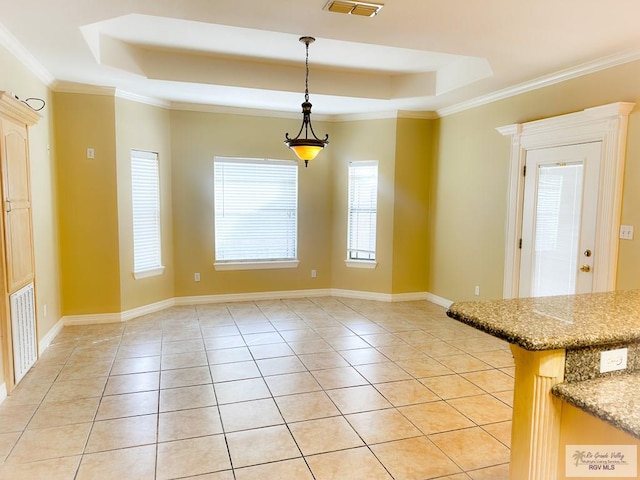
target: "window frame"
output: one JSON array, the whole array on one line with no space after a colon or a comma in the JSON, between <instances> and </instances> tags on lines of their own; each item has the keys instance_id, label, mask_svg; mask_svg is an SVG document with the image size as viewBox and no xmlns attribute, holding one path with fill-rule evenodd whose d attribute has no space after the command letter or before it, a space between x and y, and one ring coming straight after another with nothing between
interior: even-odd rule
<instances>
[{"instance_id":1,"label":"window frame","mask_svg":"<svg viewBox=\"0 0 640 480\"><path fill-rule=\"evenodd\" d=\"M298 161L264 158L238 157L215 156L213 160L213 192L214 204L213 213L214 267L216 271L237 270L278 269L297 268L299 265L298 253L299 221L299 179L298 175L299 169ZM294 220L295 230L294 247L294 256L290 258L250 259L218 259L218 249L217 251L218 239L217 237L219 232L216 205L217 194L216 162L222 162L253 165L284 165L295 168L295 213Z\"/></svg>"},{"instance_id":2,"label":"window frame","mask_svg":"<svg viewBox=\"0 0 640 480\"><path fill-rule=\"evenodd\" d=\"M162 260L162 229L161 206L160 161L158 152L131 149L130 153L131 167L131 195L132 221L133 277L137 280L162 275L165 269ZM149 218L137 218L136 211L136 198L142 196L141 192L136 193L136 189L142 185L137 180L144 182L153 182L152 189L149 195L144 196L144 201L154 203L152 207L147 207L145 213L149 216L149 210L155 210L155 238L150 239L156 242L154 246L154 255L157 255L153 264L136 265L137 253L137 245L150 240L140 238L136 239L136 223L141 221L148 223L142 228L149 228ZM138 161L147 162L152 162L153 171L150 178L141 178L136 175L135 167Z\"/></svg>"},{"instance_id":3,"label":"window frame","mask_svg":"<svg viewBox=\"0 0 640 480\"><path fill-rule=\"evenodd\" d=\"M346 266L352 268L375 269L377 265L377 230L378 208L379 180L379 162L376 160L367 160L365 161L353 161L349 162L347 170L347 227L346 250L346 257L345 262ZM354 186L352 182L355 177L352 177L352 169L360 167L371 167L375 165L376 171L375 198L375 220L373 223L374 232L373 239L374 246L373 257L368 259L362 258L352 258L352 253L355 249L351 243L353 226L352 221L352 195Z\"/></svg>"}]
</instances>

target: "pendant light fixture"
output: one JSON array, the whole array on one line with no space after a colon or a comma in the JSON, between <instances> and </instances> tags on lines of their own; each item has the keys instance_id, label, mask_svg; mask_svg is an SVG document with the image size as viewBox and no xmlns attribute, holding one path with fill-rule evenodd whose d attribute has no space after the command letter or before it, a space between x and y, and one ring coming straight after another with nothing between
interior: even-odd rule
<instances>
[{"instance_id":1,"label":"pendant light fixture","mask_svg":"<svg viewBox=\"0 0 640 480\"><path fill-rule=\"evenodd\" d=\"M305 168L309 161L314 159L317 155L328 143L328 133L323 140L318 138L313 130L310 117L312 104L309 101L308 79L309 77L309 66L308 57L309 45L315 41L315 38L308 36L303 36L298 40L306 45L306 61L305 65L306 69L305 84L305 99L302 105L302 110L303 118L300 130L295 138L290 138L288 133L286 133L284 142L287 147L294 151L298 158L305 161ZM304 138L300 138L303 131L304 131ZM309 131L313 137L309 139Z\"/></svg>"}]
</instances>

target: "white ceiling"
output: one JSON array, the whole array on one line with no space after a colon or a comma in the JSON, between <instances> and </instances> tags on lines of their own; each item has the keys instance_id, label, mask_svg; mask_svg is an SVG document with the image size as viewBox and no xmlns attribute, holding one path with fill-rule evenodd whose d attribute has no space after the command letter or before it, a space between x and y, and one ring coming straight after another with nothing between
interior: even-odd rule
<instances>
[{"instance_id":1,"label":"white ceiling","mask_svg":"<svg viewBox=\"0 0 640 480\"><path fill-rule=\"evenodd\" d=\"M387 0L381 12L373 19L324 11L326 0L111 0L102 2L81 0L0 0L0 42L20 54L57 90L75 89L78 84L115 88L122 95L151 99L165 105L179 106L186 103L298 113L303 99L305 46L297 41L301 35L312 35L318 40L309 47L310 74L309 86L314 115L377 114L400 111L447 113L470 105L608 66L640 58L640 3L636 0L436 0Z\"/></svg>"}]
</instances>

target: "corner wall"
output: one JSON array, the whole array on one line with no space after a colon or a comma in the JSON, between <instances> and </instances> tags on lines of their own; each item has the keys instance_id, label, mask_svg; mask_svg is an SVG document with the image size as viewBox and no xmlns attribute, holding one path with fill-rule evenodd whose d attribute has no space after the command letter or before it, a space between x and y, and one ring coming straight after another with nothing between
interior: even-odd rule
<instances>
[{"instance_id":1,"label":"corner wall","mask_svg":"<svg viewBox=\"0 0 640 480\"><path fill-rule=\"evenodd\" d=\"M395 163L394 194L393 256L392 261L392 293L428 292L428 252L429 232L428 228L429 212L429 179L432 161L434 120L398 118L397 125Z\"/></svg>"},{"instance_id":2,"label":"corner wall","mask_svg":"<svg viewBox=\"0 0 640 480\"><path fill-rule=\"evenodd\" d=\"M332 221L333 225L332 252L332 287L337 289L384 293L392 293L392 273L394 230L395 167L396 159L396 140L397 118L388 119L341 122L336 124L330 146L334 160L332 171L333 193ZM377 264L376 269L352 268L346 266L348 190L348 166L350 161L378 160L378 196L376 260Z\"/></svg>"},{"instance_id":3,"label":"corner wall","mask_svg":"<svg viewBox=\"0 0 640 480\"><path fill-rule=\"evenodd\" d=\"M97 314L119 312L121 307L119 258L115 118L114 96L60 93L55 93L53 102L58 178L58 189L60 241L60 257L62 276L62 315ZM87 148L94 148L95 159L87 159Z\"/></svg>"},{"instance_id":4,"label":"corner wall","mask_svg":"<svg viewBox=\"0 0 640 480\"><path fill-rule=\"evenodd\" d=\"M115 98L115 121L117 165L118 229L119 237L119 280L121 304L119 311L125 311L159 302L173 298L173 228L171 184L171 144L170 113L167 109L117 98ZM162 263L165 268L161 275L137 280L133 277L133 233L131 175L131 149L158 153L160 171L161 233Z\"/></svg>"}]
</instances>

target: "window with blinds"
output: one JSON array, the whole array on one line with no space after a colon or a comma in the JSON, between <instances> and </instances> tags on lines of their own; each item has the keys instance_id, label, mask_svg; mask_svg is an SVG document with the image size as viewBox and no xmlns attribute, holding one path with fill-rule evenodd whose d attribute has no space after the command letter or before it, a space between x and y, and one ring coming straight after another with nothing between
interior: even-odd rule
<instances>
[{"instance_id":1,"label":"window with blinds","mask_svg":"<svg viewBox=\"0 0 640 480\"><path fill-rule=\"evenodd\" d=\"M131 150L131 159L132 205L133 227L134 277L139 278L160 274L163 270L161 255L160 197L159 170L158 153Z\"/></svg>"},{"instance_id":2,"label":"window with blinds","mask_svg":"<svg viewBox=\"0 0 640 480\"><path fill-rule=\"evenodd\" d=\"M298 188L298 164L294 161L216 157L214 161L215 241L215 257L216 265L226 262L269 262L297 260L297 210Z\"/></svg>"},{"instance_id":3,"label":"window with blinds","mask_svg":"<svg viewBox=\"0 0 640 480\"><path fill-rule=\"evenodd\" d=\"M376 231L378 176L378 161L361 161L359 162L350 162L348 170L348 225L347 260L353 260L376 261Z\"/></svg>"}]
</instances>

